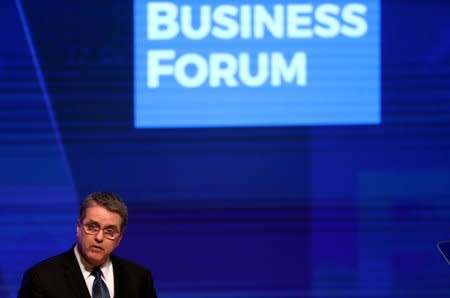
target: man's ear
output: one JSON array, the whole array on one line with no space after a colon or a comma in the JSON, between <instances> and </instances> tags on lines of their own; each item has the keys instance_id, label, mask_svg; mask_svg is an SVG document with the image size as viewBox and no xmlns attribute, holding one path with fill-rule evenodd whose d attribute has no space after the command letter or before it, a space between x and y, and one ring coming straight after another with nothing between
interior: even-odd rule
<instances>
[{"instance_id":1,"label":"man's ear","mask_svg":"<svg viewBox=\"0 0 450 298\"><path fill-rule=\"evenodd\" d=\"M79 234L80 230L80 226L81 224L79 218L77 221L76 231L77 233L77 237Z\"/></svg>"},{"instance_id":2,"label":"man's ear","mask_svg":"<svg viewBox=\"0 0 450 298\"><path fill-rule=\"evenodd\" d=\"M123 235L123 233L120 233L120 236L118 237L116 247L119 245L122 239Z\"/></svg>"}]
</instances>

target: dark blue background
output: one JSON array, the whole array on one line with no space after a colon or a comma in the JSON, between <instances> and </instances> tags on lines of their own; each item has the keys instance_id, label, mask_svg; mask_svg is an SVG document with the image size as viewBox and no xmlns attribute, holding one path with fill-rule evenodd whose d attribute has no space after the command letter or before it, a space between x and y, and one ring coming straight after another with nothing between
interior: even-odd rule
<instances>
[{"instance_id":1,"label":"dark blue background","mask_svg":"<svg viewBox=\"0 0 450 298\"><path fill-rule=\"evenodd\" d=\"M118 253L152 269L160 297L441 297L450 295L450 269L436 250L436 242L450 237L450 1L382 1L382 124L371 126L288 127L137 130L133 128L133 42L132 1L8 1L1 2L0 102L0 297L15 297L23 270L39 260L68 249L74 240L78 203L89 192L100 190L114 191L124 197L130 208L130 224Z\"/></svg>"}]
</instances>

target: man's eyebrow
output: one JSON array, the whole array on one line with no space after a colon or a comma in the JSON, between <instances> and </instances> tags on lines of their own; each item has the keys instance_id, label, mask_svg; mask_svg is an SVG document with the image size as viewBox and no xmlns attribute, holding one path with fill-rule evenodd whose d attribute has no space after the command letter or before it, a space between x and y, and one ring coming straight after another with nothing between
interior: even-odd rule
<instances>
[{"instance_id":1,"label":"man's eyebrow","mask_svg":"<svg viewBox=\"0 0 450 298\"><path fill-rule=\"evenodd\" d=\"M113 228L118 229L118 226L117 226L113 224L107 225L102 227L99 223L95 221L90 221L92 222L88 222L88 224L95 224L104 229L109 228Z\"/></svg>"},{"instance_id":2,"label":"man's eyebrow","mask_svg":"<svg viewBox=\"0 0 450 298\"><path fill-rule=\"evenodd\" d=\"M100 227L102 226L97 221L90 219L91 220L87 220L85 224L95 224L99 226ZM112 228L119 229L119 226L112 224L108 225L107 225L101 228Z\"/></svg>"},{"instance_id":3,"label":"man's eyebrow","mask_svg":"<svg viewBox=\"0 0 450 298\"><path fill-rule=\"evenodd\" d=\"M93 220L88 220L87 219L86 224L94 224L99 225L99 223L97 221Z\"/></svg>"}]
</instances>

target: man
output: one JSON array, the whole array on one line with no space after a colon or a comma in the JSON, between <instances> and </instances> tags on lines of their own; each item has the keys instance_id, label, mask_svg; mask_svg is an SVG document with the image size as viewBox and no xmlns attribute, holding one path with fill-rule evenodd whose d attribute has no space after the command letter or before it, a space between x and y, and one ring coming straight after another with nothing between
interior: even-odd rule
<instances>
[{"instance_id":1,"label":"man","mask_svg":"<svg viewBox=\"0 0 450 298\"><path fill-rule=\"evenodd\" d=\"M46 297L51 298L90 298L128 298L139 297L154 298L156 294L150 272L146 269L136 264L111 254L121 241L128 219L128 211L126 205L120 197L112 193L106 192L97 192L89 195L81 204L79 218L77 222L77 240L75 246L65 253L48 259L36 265L25 272L18 298L25 298Z\"/></svg>"}]
</instances>

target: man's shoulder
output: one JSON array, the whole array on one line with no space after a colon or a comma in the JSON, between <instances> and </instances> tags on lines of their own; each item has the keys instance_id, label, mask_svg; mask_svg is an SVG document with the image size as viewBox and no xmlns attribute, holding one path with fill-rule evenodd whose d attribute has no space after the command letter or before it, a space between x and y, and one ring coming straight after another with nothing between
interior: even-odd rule
<instances>
[{"instance_id":1,"label":"man's shoulder","mask_svg":"<svg viewBox=\"0 0 450 298\"><path fill-rule=\"evenodd\" d=\"M53 256L43 260L37 263L28 269L27 271L34 272L38 272L44 270L46 271L50 269L50 268L59 267L68 262L74 257L73 254L72 249L70 250Z\"/></svg>"},{"instance_id":2,"label":"man's shoulder","mask_svg":"<svg viewBox=\"0 0 450 298\"><path fill-rule=\"evenodd\" d=\"M113 265L114 277L118 282L118 287L119 291L115 296L126 297L150 297L157 298L151 272L143 266L135 262L125 258L111 255L111 260Z\"/></svg>"},{"instance_id":3,"label":"man's shoulder","mask_svg":"<svg viewBox=\"0 0 450 298\"><path fill-rule=\"evenodd\" d=\"M138 273L138 272L144 274L149 274L150 272L147 268L131 260L115 255L111 255L111 259L113 266L116 266L121 269L125 271L132 271Z\"/></svg>"}]
</instances>

